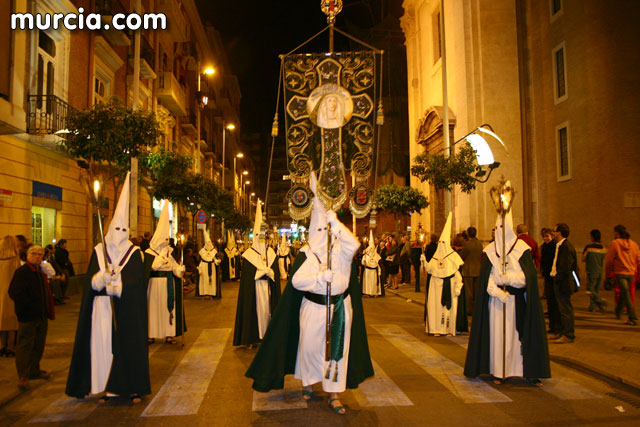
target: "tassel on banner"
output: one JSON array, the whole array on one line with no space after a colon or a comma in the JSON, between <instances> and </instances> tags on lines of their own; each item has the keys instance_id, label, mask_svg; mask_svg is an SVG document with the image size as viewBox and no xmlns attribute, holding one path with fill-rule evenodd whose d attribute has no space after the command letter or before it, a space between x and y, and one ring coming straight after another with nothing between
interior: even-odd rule
<instances>
[{"instance_id":1,"label":"tassel on banner","mask_svg":"<svg viewBox=\"0 0 640 427\"><path fill-rule=\"evenodd\" d=\"M279 133L278 127L279 129L278 117L278 113L275 113L273 123L272 125L271 136L275 138L276 137L278 136L278 131Z\"/></svg>"},{"instance_id":2,"label":"tassel on banner","mask_svg":"<svg viewBox=\"0 0 640 427\"><path fill-rule=\"evenodd\" d=\"M382 101L381 99L378 104L376 115L376 124L381 127L384 123L384 113Z\"/></svg>"}]
</instances>

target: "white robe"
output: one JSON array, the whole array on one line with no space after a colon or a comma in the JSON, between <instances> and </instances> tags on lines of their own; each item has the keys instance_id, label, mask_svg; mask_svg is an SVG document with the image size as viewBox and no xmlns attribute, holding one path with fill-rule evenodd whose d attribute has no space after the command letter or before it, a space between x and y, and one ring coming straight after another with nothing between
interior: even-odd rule
<instances>
[{"instance_id":1,"label":"white robe","mask_svg":"<svg viewBox=\"0 0 640 427\"><path fill-rule=\"evenodd\" d=\"M266 262L261 256L259 252L251 248L243 253L242 257L246 259L256 268L255 279L256 310L258 325L259 339L263 338L271 318L271 311L269 284L268 279L258 279L264 276L264 271L269 270L274 264L276 256L272 248L268 248L266 258Z\"/></svg>"},{"instance_id":2,"label":"white robe","mask_svg":"<svg viewBox=\"0 0 640 427\"><path fill-rule=\"evenodd\" d=\"M321 382L324 392L335 393L343 392L346 388L346 379L353 311L350 296L344 298L345 322L344 347L343 357L337 364L338 374L336 383L333 381L335 370L335 362L332 362L332 367L330 379L324 378L330 363L325 360L326 306L314 303L304 297L300 309L300 334L298 351L295 370L295 378L302 380L302 385L306 386ZM333 280L331 284L331 295L339 295L344 293L348 290L352 259L359 246L359 242L344 225L340 224L331 233L338 236L337 241L333 244L331 269L333 273ZM326 283L317 280L317 276L323 267L307 245L301 249L306 254L307 258L292 278L292 284L296 289L326 296ZM333 312L333 306L329 309Z\"/></svg>"},{"instance_id":3,"label":"white robe","mask_svg":"<svg viewBox=\"0 0 640 427\"><path fill-rule=\"evenodd\" d=\"M287 247L278 249L278 266L280 274L280 279L285 281L288 277L288 270L290 267L291 262L290 261L290 250L288 246Z\"/></svg>"},{"instance_id":4,"label":"white robe","mask_svg":"<svg viewBox=\"0 0 640 427\"><path fill-rule=\"evenodd\" d=\"M198 265L199 279L199 294L202 296L206 295L217 296L217 277L216 273L220 260L216 257L217 251L215 248L209 251L204 248L202 248L199 253L201 260L200 264ZM211 276L209 276L209 263L211 263Z\"/></svg>"},{"instance_id":5,"label":"white robe","mask_svg":"<svg viewBox=\"0 0 640 427\"><path fill-rule=\"evenodd\" d=\"M104 392L109 376L113 359L112 346L112 325L113 319L110 295L103 295L94 297L92 310L90 344L91 364L91 383L90 394L96 394ZM122 265L114 265L111 267L119 279L120 286L122 285L120 276L120 271L125 267L131 257L137 250L135 249L130 251L124 260L118 260ZM92 288L98 292L108 285L104 280L98 280L97 275L93 275L91 282ZM100 271L105 272L104 258L102 255L102 244L98 244L95 248ZM115 292L114 298L121 296L121 286L119 292ZM112 289L108 287L106 292L113 293Z\"/></svg>"},{"instance_id":6,"label":"white robe","mask_svg":"<svg viewBox=\"0 0 640 427\"><path fill-rule=\"evenodd\" d=\"M378 263L380 259L380 256L373 247L373 252L366 250L362 259L362 264L365 268L364 269L362 281L362 293L368 295L380 295L382 287L380 281L380 268Z\"/></svg>"},{"instance_id":7,"label":"white robe","mask_svg":"<svg viewBox=\"0 0 640 427\"><path fill-rule=\"evenodd\" d=\"M429 289L427 297L427 321L425 327L426 333L444 335L449 334L455 336L456 330L456 322L458 298L460 294L463 284L462 278L458 269L462 262L458 254L454 252L441 262L434 257L426 265L426 272L431 275L429 285ZM452 276L450 280L451 292L451 308L447 309L441 302L444 282L444 278Z\"/></svg>"},{"instance_id":8,"label":"white robe","mask_svg":"<svg viewBox=\"0 0 640 427\"><path fill-rule=\"evenodd\" d=\"M175 303L171 314L168 310L168 306L167 277L151 277L149 281L147 292L148 306L148 315L149 325L148 334L149 338L156 338L160 339L168 337L174 337L176 334L176 322ZM152 271L172 271L174 275L174 286L175 284L175 277L182 277L182 268L169 253L163 256L157 254L153 252L148 252L155 256L152 266Z\"/></svg>"},{"instance_id":9,"label":"white robe","mask_svg":"<svg viewBox=\"0 0 640 427\"><path fill-rule=\"evenodd\" d=\"M526 248L518 246L508 256L506 276L501 274L502 270L498 260L490 258L494 266L490 275L487 287L489 298L490 352L490 373L496 377L503 378L503 332L506 337L505 377L523 377L523 361L520 338L516 326L515 295L509 295L505 305L499 298L503 296L502 284L516 288L522 288L526 286L526 279L519 262L519 258ZM503 331L503 310L506 305L506 331Z\"/></svg>"},{"instance_id":10,"label":"white robe","mask_svg":"<svg viewBox=\"0 0 640 427\"><path fill-rule=\"evenodd\" d=\"M227 257L226 262L228 263L229 271L229 280L235 280L236 278L236 263L239 261L235 258L238 254L238 253L237 249L233 248L232 249L226 248L225 253Z\"/></svg>"}]
</instances>

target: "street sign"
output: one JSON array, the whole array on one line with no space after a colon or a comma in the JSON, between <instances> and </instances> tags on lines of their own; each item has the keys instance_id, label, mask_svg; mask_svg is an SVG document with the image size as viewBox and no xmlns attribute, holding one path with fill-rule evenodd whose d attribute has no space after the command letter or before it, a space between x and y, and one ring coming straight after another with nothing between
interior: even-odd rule
<instances>
[{"instance_id":1,"label":"street sign","mask_svg":"<svg viewBox=\"0 0 640 427\"><path fill-rule=\"evenodd\" d=\"M206 222L206 214L204 210L199 210L196 215L196 219L198 223L203 224Z\"/></svg>"}]
</instances>

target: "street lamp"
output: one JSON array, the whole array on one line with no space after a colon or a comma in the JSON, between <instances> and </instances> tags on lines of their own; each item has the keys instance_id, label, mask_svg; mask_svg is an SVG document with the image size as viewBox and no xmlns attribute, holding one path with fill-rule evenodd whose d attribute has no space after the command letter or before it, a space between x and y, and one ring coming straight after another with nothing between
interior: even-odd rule
<instances>
[{"instance_id":1,"label":"street lamp","mask_svg":"<svg viewBox=\"0 0 640 427\"><path fill-rule=\"evenodd\" d=\"M233 173L233 180L234 194L234 198L236 197L239 189L237 185L237 174L236 170L237 163L237 159L240 158L240 159L244 157L244 153L238 153L234 156ZM238 198L238 205L239 203L239 196Z\"/></svg>"},{"instance_id":2,"label":"street lamp","mask_svg":"<svg viewBox=\"0 0 640 427\"><path fill-rule=\"evenodd\" d=\"M215 73L215 69L209 66L203 70L200 69L199 61L197 65L198 71L197 93L196 95L197 99L196 118L197 135L196 146L196 150L197 156L194 163L195 164L196 172L200 172L200 148L201 126L201 114L200 110L206 106L208 102L208 96L202 94L201 89L201 78L202 74L210 76Z\"/></svg>"},{"instance_id":3,"label":"street lamp","mask_svg":"<svg viewBox=\"0 0 640 427\"><path fill-rule=\"evenodd\" d=\"M245 199L246 201L246 186L251 184L251 181L247 180L248 181L245 181L242 188L243 202L243 208L245 204L244 201ZM248 207L247 209L249 209Z\"/></svg>"},{"instance_id":4,"label":"street lamp","mask_svg":"<svg viewBox=\"0 0 640 427\"><path fill-rule=\"evenodd\" d=\"M225 186L225 170L226 138L226 132L227 130L232 131L235 129L235 125L231 123L230 123L225 126L224 121L223 122L223 131L222 136L223 136L222 140L223 144L222 149L222 172L221 185L224 190Z\"/></svg>"}]
</instances>

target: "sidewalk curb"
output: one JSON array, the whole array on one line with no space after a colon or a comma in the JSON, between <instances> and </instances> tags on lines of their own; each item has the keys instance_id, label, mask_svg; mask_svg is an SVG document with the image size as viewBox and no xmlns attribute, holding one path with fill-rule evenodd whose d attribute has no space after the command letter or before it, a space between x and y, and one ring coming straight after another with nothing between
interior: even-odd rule
<instances>
[{"instance_id":1,"label":"sidewalk curb","mask_svg":"<svg viewBox=\"0 0 640 427\"><path fill-rule=\"evenodd\" d=\"M561 356L552 355L551 351L549 355L551 361L562 364L570 368L584 373L590 376L598 378L619 387L623 387L634 393L640 395L640 382L626 380L620 376L609 373L592 366L583 363L577 360ZM395 290L386 289L386 292L400 298L407 300L421 307L424 307L424 303L405 297Z\"/></svg>"},{"instance_id":2,"label":"sidewalk curb","mask_svg":"<svg viewBox=\"0 0 640 427\"><path fill-rule=\"evenodd\" d=\"M640 395L640 383L627 380L621 377L601 370L573 359L562 356L558 356L550 354L550 360L563 365L591 376L605 381L611 383L619 387L622 386L636 394Z\"/></svg>"}]
</instances>

